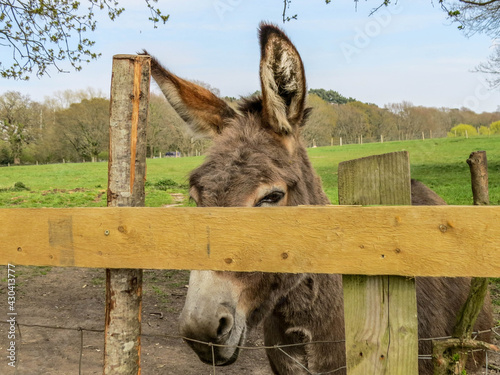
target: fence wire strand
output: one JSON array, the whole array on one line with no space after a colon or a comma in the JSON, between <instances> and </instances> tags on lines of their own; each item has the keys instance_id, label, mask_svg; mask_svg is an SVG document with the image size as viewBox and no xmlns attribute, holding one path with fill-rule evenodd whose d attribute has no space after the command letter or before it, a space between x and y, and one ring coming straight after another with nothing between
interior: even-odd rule
<instances>
[{"instance_id":1,"label":"fence wire strand","mask_svg":"<svg viewBox=\"0 0 500 375\"><path fill-rule=\"evenodd\" d=\"M178 335L160 334L153 334L143 333L140 337L170 339L175 339L193 342L211 347L213 375L216 374L215 347L230 348L237 348L241 350L278 350L295 362L310 375L321 375L334 374L339 371L346 369L346 365L326 372L316 373L311 372L306 366L283 350L285 348L319 344L333 344L344 343L346 340L326 341L313 341L305 343L275 345L271 346L261 345L257 346L233 345L228 345L206 342ZM79 375L82 375L84 340L84 332L105 333L104 329L76 327L65 327L49 325L21 323L16 322L16 327L22 344L22 338L21 327L34 328L39 328L79 332L80 338L79 363ZM496 326L487 330L483 330L471 333L474 335L478 335L491 332L496 336L500 337L500 326ZM490 366L489 361L488 352L497 353L493 350L477 349L474 351L482 351L486 353L485 365L487 374ZM423 338L418 339L418 341L445 340L452 338L452 336L441 336L443 337ZM432 360L432 354L417 355L419 360ZM15 373L17 373L20 351L18 351L16 358L16 366ZM9 324L8 322L0 321L3 324Z\"/></svg>"}]
</instances>

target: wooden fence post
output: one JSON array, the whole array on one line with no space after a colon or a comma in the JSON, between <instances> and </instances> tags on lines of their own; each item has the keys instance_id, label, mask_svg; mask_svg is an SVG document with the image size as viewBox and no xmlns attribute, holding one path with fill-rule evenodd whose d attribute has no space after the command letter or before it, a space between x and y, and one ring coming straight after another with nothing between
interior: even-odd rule
<instances>
[{"instance_id":1,"label":"wooden fence post","mask_svg":"<svg viewBox=\"0 0 500 375\"><path fill-rule=\"evenodd\" d=\"M415 280L397 276L377 276L343 275L347 371L347 375L382 374L395 374L416 375L418 371L418 330ZM339 181L339 203L361 205L411 205L411 192L409 158L406 151L358 159L340 163L338 171ZM380 257L389 259L392 252L405 251L397 248L380 254Z\"/></svg>"},{"instance_id":2,"label":"wooden fence post","mask_svg":"<svg viewBox=\"0 0 500 375\"><path fill-rule=\"evenodd\" d=\"M110 108L110 136L107 198L109 207L131 206L136 207L144 206L145 196L144 184L146 173L146 130L148 111L150 72L150 56L115 55L113 61ZM133 374L140 374L140 345L142 294L142 269L106 269L106 297L104 371L104 375ZM133 229L118 225L118 228L103 228L105 236L112 236L119 232L133 231Z\"/></svg>"},{"instance_id":3,"label":"wooden fence post","mask_svg":"<svg viewBox=\"0 0 500 375\"><path fill-rule=\"evenodd\" d=\"M489 279L484 278L475 277L471 279L471 286L468 297L457 316L457 321L454 327L452 335L452 339L444 341L433 340L434 374L462 374L465 369L469 350L485 348L492 350L485 343L471 339L472 331L478 316L483 306L488 289ZM486 151L477 151L471 153L467 161L470 168L473 197L473 201L474 205L489 205L488 173Z\"/></svg>"},{"instance_id":4,"label":"wooden fence post","mask_svg":"<svg viewBox=\"0 0 500 375\"><path fill-rule=\"evenodd\" d=\"M467 160L467 162L470 168L471 178L471 183L473 195L473 205L489 205L488 173L486 151L475 151L477 152L472 152Z\"/></svg>"}]
</instances>

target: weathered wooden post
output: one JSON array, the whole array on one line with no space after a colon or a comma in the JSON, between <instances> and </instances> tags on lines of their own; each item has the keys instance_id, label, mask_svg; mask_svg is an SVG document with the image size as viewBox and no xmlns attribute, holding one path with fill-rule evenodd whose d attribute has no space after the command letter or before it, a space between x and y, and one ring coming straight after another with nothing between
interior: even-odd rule
<instances>
[{"instance_id":1,"label":"weathered wooden post","mask_svg":"<svg viewBox=\"0 0 500 375\"><path fill-rule=\"evenodd\" d=\"M467 162L470 168L471 178L471 183L473 195L473 205L489 205L488 173L486 151L475 151L477 152L472 152L467 160Z\"/></svg>"},{"instance_id":2,"label":"weathered wooden post","mask_svg":"<svg viewBox=\"0 0 500 375\"><path fill-rule=\"evenodd\" d=\"M461 311L454 332L453 337L466 338L471 337L472 329L484 303L485 295L486 297L489 282L489 278L476 278L471 279L471 291L468 298ZM486 151L477 151L471 153L467 161L470 168L471 178L471 183L473 195L473 201L474 205L489 205L488 171L487 162Z\"/></svg>"},{"instance_id":3,"label":"weathered wooden post","mask_svg":"<svg viewBox=\"0 0 500 375\"><path fill-rule=\"evenodd\" d=\"M488 289L489 279L484 278L475 277L471 279L471 286L468 297L457 316L457 320L452 333L452 339L444 341L433 340L434 374L438 375L455 374L462 374L465 370L468 355L466 351L471 351L475 349L494 350L494 349L481 341L471 340L472 331L478 316L483 306ZM477 151L471 153L467 161L470 168L473 197L473 201L474 205L489 205L488 173L486 151Z\"/></svg>"},{"instance_id":4,"label":"weathered wooden post","mask_svg":"<svg viewBox=\"0 0 500 375\"><path fill-rule=\"evenodd\" d=\"M343 275L346 345L347 375L366 375L397 374L414 375L418 373L418 330L415 280L397 276L377 276ZM411 191L409 157L407 152L396 152L348 161L339 164L339 203L345 205L411 205ZM387 260L405 250L396 246L379 255ZM363 244L358 245L364 249Z\"/></svg>"},{"instance_id":5,"label":"weathered wooden post","mask_svg":"<svg viewBox=\"0 0 500 375\"><path fill-rule=\"evenodd\" d=\"M113 60L110 113L110 139L108 173L108 187L107 198L109 207L125 206L144 207L145 195L144 185L146 173L146 130L148 111L150 72L150 56L116 55ZM142 269L106 269L106 305L105 328L104 375L133 374L140 374L140 345L142 294ZM110 236L135 230L124 225L116 228L103 228L104 235Z\"/></svg>"}]
</instances>

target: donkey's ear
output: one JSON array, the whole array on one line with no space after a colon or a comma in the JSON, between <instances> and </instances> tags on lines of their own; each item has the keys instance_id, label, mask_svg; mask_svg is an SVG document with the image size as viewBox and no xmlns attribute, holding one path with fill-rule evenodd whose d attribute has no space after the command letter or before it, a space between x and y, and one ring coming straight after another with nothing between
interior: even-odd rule
<instances>
[{"instance_id":1,"label":"donkey's ear","mask_svg":"<svg viewBox=\"0 0 500 375\"><path fill-rule=\"evenodd\" d=\"M283 135L289 134L295 131L302 125L304 118L306 94L306 86L304 68L300 56L295 47L283 31L274 25L260 24L260 33L261 58L260 67L260 76L263 99L263 113L264 119L276 133Z\"/></svg>"},{"instance_id":2,"label":"donkey's ear","mask_svg":"<svg viewBox=\"0 0 500 375\"><path fill-rule=\"evenodd\" d=\"M153 56L151 59L151 72L154 79L161 89L168 101L184 121L186 121L195 133L206 136L211 137L221 133L228 119L235 117L236 113L228 104L208 90L200 86L176 76L163 67ZM148 54L145 50L143 54Z\"/></svg>"}]
</instances>

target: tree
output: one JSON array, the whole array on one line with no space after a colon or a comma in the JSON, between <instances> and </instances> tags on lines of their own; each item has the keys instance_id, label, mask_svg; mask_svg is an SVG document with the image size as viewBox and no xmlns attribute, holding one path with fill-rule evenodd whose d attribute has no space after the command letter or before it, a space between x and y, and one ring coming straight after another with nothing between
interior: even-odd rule
<instances>
[{"instance_id":1,"label":"tree","mask_svg":"<svg viewBox=\"0 0 500 375\"><path fill-rule=\"evenodd\" d=\"M493 37L498 37L500 34L500 0L460 0L451 2L443 0L439 0L439 2L443 8L453 20L459 24L459 29L464 30L467 35L472 35L478 32L482 32Z\"/></svg>"},{"instance_id":2,"label":"tree","mask_svg":"<svg viewBox=\"0 0 500 375\"><path fill-rule=\"evenodd\" d=\"M467 124L459 124L452 128L448 134L448 137L453 137L457 136L458 137L471 136L475 136L478 134L476 129L474 126Z\"/></svg>"},{"instance_id":3,"label":"tree","mask_svg":"<svg viewBox=\"0 0 500 375\"><path fill-rule=\"evenodd\" d=\"M491 134L500 134L500 121L496 121L490 124L490 128Z\"/></svg>"},{"instance_id":4,"label":"tree","mask_svg":"<svg viewBox=\"0 0 500 375\"><path fill-rule=\"evenodd\" d=\"M345 97L337 92L337 91L330 90L326 90L322 88L318 89L311 89L309 90L309 94L313 94L319 97L325 101L334 104L345 104L349 102L352 102L357 101L353 98L348 97L350 98Z\"/></svg>"},{"instance_id":5,"label":"tree","mask_svg":"<svg viewBox=\"0 0 500 375\"><path fill-rule=\"evenodd\" d=\"M346 143L356 143L360 137L366 134L366 131L369 126L367 114L351 103L337 106L338 117L337 126L335 131L336 135L343 138Z\"/></svg>"},{"instance_id":6,"label":"tree","mask_svg":"<svg viewBox=\"0 0 500 375\"><path fill-rule=\"evenodd\" d=\"M62 91L55 91L50 99L46 97L46 103L52 107L57 110L65 109L69 108L71 104L78 103L85 99L89 100L95 98L104 98L108 96L101 90L97 90L91 87L87 87L86 89L73 90L69 89Z\"/></svg>"},{"instance_id":7,"label":"tree","mask_svg":"<svg viewBox=\"0 0 500 375\"><path fill-rule=\"evenodd\" d=\"M396 116L396 125L398 137L400 139L408 139L408 137L412 138L416 133L420 131L421 127L421 122L419 118L415 116L413 109L414 107L412 103L405 101L399 103L395 103L389 104L385 107Z\"/></svg>"},{"instance_id":8,"label":"tree","mask_svg":"<svg viewBox=\"0 0 500 375\"><path fill-rule=\"evenodd\" d=\"M149 157L153 157L159 153L157 152L164 152L165 142L166 138L169 136L166 125L167 119L170 114L168 108L168 104L163 96L155 94L151 94L149 104L148 128L147 133L147 140Z\"/></svg>"},{"instance_id":9,"label":"tree","mask_svg":"<svg viewBox=\"0 0 500 375\"><path fill-rule=\"evenodd\" d=\"M359 102L361 101L355 101L349 103L349 104L365 114L367 122L363 135L365 137L375 137L379 140L380 135L389 135L389 132L382 131L386 129L391 125L391 122L387 115L387 111L385 111L374 104ZM386 125L385 122L389 122Z\"/></svg>"},{"instance_id":10,"label":"tree","mask_svg":"<svg viewBox=\"0 0 500 375\"><path fill-rule=\"evenodd\" d=\"M500 35L500 0L460 0L449 5L446 0L440 0L441 5L448 13L451 19L460 25L457 27L462 30L469 36L478 33L483 33L489 36L493 39L497 39ZM492 88L500 87L500 46L497 44L494 51L490 56L487 61L480 64L476 67L477 71L489 74L491 78L489 82Z\"/></svg>"},{"instance_id":11,"label":"tree","mask_svg":"<svg viewBox=\"0 0 500 375\"><path fill-rule=\"evenodd\" d=\"M21 156L24 147L34 139L34 129L37 115L32 112L33 103L28 96L23 96L20 92L9 91L0 97L0 138L7 143L10 150L11 158L15 164L20 164Z\"/></svg>"},{"instance_id":12,"label":"tree","mask_svg":"<svg viewBox=\"0 0 500 375\"><path fill-rule=\"evenodd\" d=\"M148 153L151 158L159 152L163 154L166 152L180 151L182 155L194 155L197 151L201 152L208 146L209 140L194 138L187 125L167 101L163 95L152 94L150 100L148 124Z\"/></svg>"},{"instance_id":13,"label":"tree","mask_svg":"<svg viewBox=\"0 0 500 375\"><path fill-rule=\"evenodd\" d=\"M497 45L493 53L489 57L487 61L481 63L476 67L476 71L488 74L491 76L488 82L491 88L496 88L500 87L500 46Z\"/></svg>"},{"instance_id":14,"label":"tree","mask_svg":"<svg viewBox=\"0 0 500 375\"><path fill-rule=\"evenodd\" d=\"M479 129L479 134L484 135L490 135L490 130L489 128L485 126L481 126Z\"/></svg>"},{"instance_id":15,"label":"tree","mask_svg":"<svg viewBox=\"0 0 500 375\"><path fill-rule=\"evenodd\" d=\"M28 80L31 72L35 72L37 76L42 76L48 73L49 67L55 67L58 72L64 71L61 62L66 61L76 70L81 70L81 64L98 58L101 54L93 50L95 42L86 35L90 32L95 31L97 27L96 12L106 12L109 19L115 21L125 10L120 4L120 0L89 0L85 2L66 0L36 1L17 0L0 0L0 55L2 59L0 63L0 77ZM168 20L168 15L163 15L161 11L153 5L159 0L144 0L150 11L150 19L155 26L160 21L164 23Z\"/></svg>"},{"instance_id":16,"label":"tree","mask_svg":"<svg viewBox=\"0 0 500 375\"><path fill-rule=\"evenodd\" d=\"M308 94L308 104L312 109L312 111L308 118L307 125L303 129L302 133L307 146L323 146L330 145L331 139L334 135L334 131L337 123L337 113L333 105L325 101L315 94Z\"/></svg>"},{"instance_id":17,"label":"tree","mask_svg":"<svg viewBox=\"0 0 500 375\"><path fill-rule=\"evenodd\" d=\"M109 100L102 98L93 98L91 99L85 99L78 103L71 104L69 108L56 113L56 125L58 130L73 147L80 157L85 160L97 161L99 154L107 150L109 143Z\"/></svg>"},{"instance_id":18,"label":"tree","mask_svg":"<svg viewBox=\"0 0 500 375\"><path fill-rule=\"evenodd\" d=\"M483 33L489 36L494 40L500 37L500 0L460 0L456 1L442 0L437 0L443 10L447 13L451 20L458 24L458 28L466 33L467 37L477 33ZM494 52L490 56L487 61L480 64L476 67L476 71L489 74L491 78L489 82L492 88L500 87L500 45L496 44ZM394 0L384 0L371 12L373 13L383 6L388 6L392 3L398 2ZM353 0L357 3L358 0Z\"/></svg>"},{"instance_id":19,"label":"tree","mask_svg":"<svg viewBox=\"0 0 500 375\"><path fill-rule=\"evenodd\" d=\"M441 7L454 22L458 23L458 28L464 31L468 36L477 33L484 33L490 36L494 40L500 38L500 0L437 0ZM500 87L500 45L497 44L494 51L486 62L480 64L476 67L476 71L489 74L491 78L489 82L492 88ZM298 18L297 14L290 16L285 15L290 6L291 0L283 0L283 23ZM397 3L397 0L380 0L377 6L371 10L370 15L374 14L382 7ZM356 9L360 0L354 0ZM329 4L332 0L325 0L325 4Z\"/></svg>"}]
</instances>

